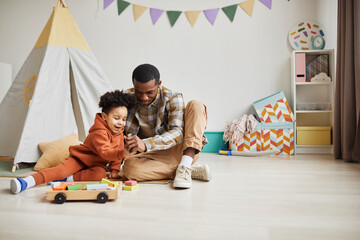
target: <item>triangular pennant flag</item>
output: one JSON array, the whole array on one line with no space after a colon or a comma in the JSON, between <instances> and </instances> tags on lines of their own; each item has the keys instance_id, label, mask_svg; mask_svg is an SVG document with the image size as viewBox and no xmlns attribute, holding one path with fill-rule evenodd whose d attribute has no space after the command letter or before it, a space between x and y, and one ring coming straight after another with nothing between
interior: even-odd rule
<instances>
[{"instance_id":1,"label":"triangular pennant flag","mask_svg":"<svg viewBox=\"0 0 360 240\"><path fill-rule=\"evenodd\" d=\"M145 11L146 9L147 11L147 7L139 5L133 4L133 9L134 19L136 22Z\"/></svg>"},{"instance_id":2,"label":"triangular pennant flag","mask_svg":"<svg viewBox=\"0 0 360 240\"><path fill-rule=\"evenodd\" d=\"M270 9L271 9L272 4L272 0L259 0L260 2L264 4L264 5Z\"/></svg>"},{"instance_id":3,"label":"triangular pennant flag","mask_svg":"<svg viewBox=\"0 0 360 240\"><path fill-rule=\"evenodd\" d=\"M225 7L222 8L223 11L227 16L231 22L233 22L237 8L238 5L236 4L234 5L232 5Z\"/></svg>"},{"instance_id":4,"label":"triangular pennant flag","mask_svg":"<svg viewBox=\"0 0 360 240\"><path fill-rule=\"evenodd\" d=\"M131 3L121 0L117 0L118 10L118 15L120 15L130 4Z\"/></svg>"},{"instance_id":5,"label":"triangular pennant flag","mask_svg":"<svg viewBox=\"0 0 360 240\"><path fill-rule=\"evenodd\" d=\"M250 16L252 16L253 8L254 8L254 4L255 0L246 0L246 1L239 3L239 6Z\"/></svg>"},{"instance_id":6,"label":"triangular pennant flag","mask_svg":"<svg viewBox=\"0 0 360 240\"><path fill-rule=\"evenodd\" d=\"M167 11L167 13L171 26L173 27L176 22L181 14L183 12L179 11Z\"/></svg>"},{"instance_id":7,"label":"triangular pennant flag","mask_svg":"<svg viewBox=\"0 0 360 240\"><path fill-rule=\"evenodd\" d=\"M106 9L110 4L114 2L114 0L104 0L104 9Z\"/></svg>"},{"instance_id":8,"label":"triangular pennant flag","mask_svg":"<svg viewBox=\"0 0 360 240\"><path fill-rule=\"evenodd\" d=\"M188 20L192 27L194 26L198 18L201 11L185 11L185 14Z\"/></svg>"},{"instance_id":9,"label":"triangular pennant flag","mask_svg":"<svg viewBox=\"0 0 360 240\"><path fill-rule=\"evenodd\" d=\"M219 9L220 8L215 8L217 9L213 9L203 10L204 13L209 22L213 25L217 16Z\"/></svg>"},{"instance_id":10,"label":"triangular pennant flag","mask_svg":"<svg viewBox=\"0 0 360 240\"><path fill-rule=\"evenodd\" d=\"M163 14L164 10L152 8L150 8L150 13L153 24L154 25L155 25L157 21L160 17Z\"/></svg>"}]
</instances>

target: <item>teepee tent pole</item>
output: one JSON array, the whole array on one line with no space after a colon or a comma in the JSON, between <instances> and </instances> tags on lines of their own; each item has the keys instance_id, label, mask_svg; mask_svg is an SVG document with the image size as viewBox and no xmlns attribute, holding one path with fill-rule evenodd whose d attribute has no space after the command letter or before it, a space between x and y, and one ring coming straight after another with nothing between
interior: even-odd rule
<instances>
[{"instance_id":1,"label":"teepee tent pole","mask_svg":"<svg viewBox=\"0 0 360 240\"><path fill-rule=\"evenodd\" d=\"M55 5L58 7L60 7L62 4L63 7L67 7L67 6L64 1L65 0L58 0L57 4Z\"/></svg>"}]
</instances>

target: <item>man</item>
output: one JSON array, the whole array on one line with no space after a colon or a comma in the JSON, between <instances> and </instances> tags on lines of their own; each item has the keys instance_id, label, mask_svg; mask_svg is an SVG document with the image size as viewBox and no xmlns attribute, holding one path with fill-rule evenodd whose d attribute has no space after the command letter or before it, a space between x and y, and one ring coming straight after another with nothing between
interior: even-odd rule
<instances>
[{"instance_id":1,"label":"man","mask_svg":"<svg viewBox=\"0 0 360 240\"><path fill-rule=\"evenodd\" d=\"M207 111L205 105L197 101L190 101L185 108L183 97L181 93L174 92L162 86L158 69L154 66L149 64L141 64L133 72L132 79L134 88L127 90L136 96L137 103L135 108L129 110L126 126L127 140L127 146L129 150L138 152L139 153L125 159L123 168L125 176L129 179L134 179L140 181L151 180L174 179L174 188L190 188L192 184L192 178L206 181L210 181L211 177L209 166L205 165L191 165L198 159L200 151L207 142L204 133L207 122Z\"/></svg>"}]
</instances>

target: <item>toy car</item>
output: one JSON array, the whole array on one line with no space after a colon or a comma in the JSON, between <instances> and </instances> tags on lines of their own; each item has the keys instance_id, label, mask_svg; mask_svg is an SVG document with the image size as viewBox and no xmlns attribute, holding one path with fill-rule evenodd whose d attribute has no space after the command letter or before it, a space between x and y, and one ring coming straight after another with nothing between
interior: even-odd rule
<instances>
[{"instance_id":1,"label":"toy car","mask_svg":"<svg viewBox=\"0 0 360 240\"><path fill-rule=\"evenodd\" d=\"M53 201L54 201L59 204L63 204L65 201L70 200L97 200L97 202L101 203L105 203L109 200L112 200L117 199L122 189L122 182L119 182L119 186L114 189L108 189L90 190L84 189L85 185L91 183L89 182L76 182L73 184L81 184L81 189L77 190L55 190L53 189L46 192L46 200Z\"/></svg>"}]
</instances>

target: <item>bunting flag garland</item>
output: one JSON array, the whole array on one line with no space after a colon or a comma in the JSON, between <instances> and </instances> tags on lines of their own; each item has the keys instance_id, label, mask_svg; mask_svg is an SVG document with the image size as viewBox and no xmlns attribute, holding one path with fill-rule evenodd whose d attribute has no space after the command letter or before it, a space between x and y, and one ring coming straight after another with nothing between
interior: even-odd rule
<instances>
[{"instance_id":1,"label":"bunting flag garland","mask_svg":"<svg viewBox=\"0 0 360 240\"><path fill-rule=\"evenodd\" d=\"M133 4L133 9L134 19L136 22L145 11L146 9L147 11L147 7L135 4Z\"/></svg>"},{"instance_id":2,"label":"bunting flag garland","mask_svg":"<svg viewBox=\"0 0 360 240\"><path fill-rule=\"evenodd\" d=\"M211 24L214 25L215 20L217 16L219 9L220 8L215 8L217 9L211 9L205 10L203 11L206 17Z\"/></svg>"},{"instance_id":3,"label":"bunting flag garland","mask_svg":"<svg viewBox=\"0 0 360 240\"><path fill-rule=\"evenodd\" d=\"M104 0L104 7L102 8L106 9L110 4L114 2L114 0Z\"/></svg>"},{"instance_id":4,"label":"bunting flag garland","mask_svg":"<svg viewBox=\"0 0 360 240\"><path fill-rule=\"evenodd\" d=\"M134 20L137 21L143 14L148 8L150 9L150 14L153 25L155 25L163 13L166 11L171 27L173 27L183 11L171 11L155 8L150 8L148 7L130 3L126 1L122 0L117 0L118 15L120 15L129 5L133 5L133 10ZM251 17L253 13L254 8L255 0L245 0L239 3L227 6L221 8L223 12L228 18L233 23L238 6L241 7L244 12ZM201 12L203 12L205 16L212 26L214 24L216 19L220 8L212 8L214 9L200 10L186 11L184 12L187 19L191 26L193 28ZM258 0L270 10L271 10L272 6L272 0ZM116 0L103 0L103 8L105 9L112 4Z\"/></svg>"},{"instance_id":5,"label":"bunting flag garland","mask_svg":"<svg viewBox=\"0 0 360 240\"><path fill-rule=\"evenodd\" d=\"M246 0L246 1L239 3L239 5L251 18L253 10L254 6L254 4L255 0Z\"/></svg>"},{"instance_id":6,"label":"bunting flag garland","mask_svg":"<svg viewBox=\"0 0 360 240\"><path fill-rule=\"evenodd\" d=\"M118 10L118 15L120 15L130 4L131 3L122 0L118 0L117 2Z\"/></svg>"},{"instance_id":7,"label":"bunting flag garland","mask_svg":"<svg viewBox=\"0 0 360 240\"><path fill-rule=\"evenodd\" d=\"M199 16L201 11L185 11L185 15L186 15L188 21L193 28Z\"/></svg>"},{"instance_id":8,"label":"bunting flag garland","mask_svg":"<svg viewBox=\"0 0 360 240\"><path fill-rule=\"evenodd\" d=\"M153 25L155 25L157 21L160 17L163 14L164 10L152 8L150 8L150 13Z\"/></svg>"},{"instance_id":9,"label":"bunting flag garland","mask_svg":"<svg viewBox=\"0 0 360 240\"><path fill-rule=\"evenodd\" d=\"M235 5L232 5L225 7L222 8L223 12L224 12L231 22L233 22L237 8L238 4L233 4Z\"/></svg>"},{"instance_id":10,"label":"bunting flag garland","mask_svg":"<svg viewBox=\"0 0 360 240\"><path fill-rule=\"evenodd\" d=\"M176 22L181 14L183 12L179 11L167 11L167 13L171 26L173 27Z\"/></svg>"},{"instance_id":11,"label":"bunting flag garland","mask_svg":"<svg viewBox=\"0 0 360 240\"><path fill-rule=\"evenodd\" d=\"M271 10L272 0L258 0L265 5L265 6Z\"/></svg>"}]
</instances>

